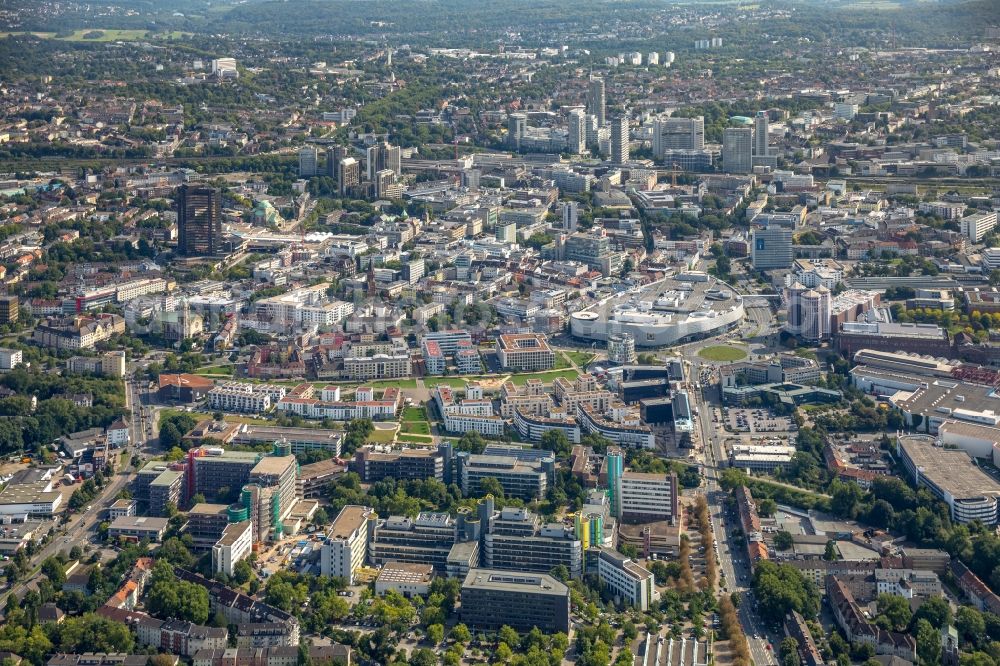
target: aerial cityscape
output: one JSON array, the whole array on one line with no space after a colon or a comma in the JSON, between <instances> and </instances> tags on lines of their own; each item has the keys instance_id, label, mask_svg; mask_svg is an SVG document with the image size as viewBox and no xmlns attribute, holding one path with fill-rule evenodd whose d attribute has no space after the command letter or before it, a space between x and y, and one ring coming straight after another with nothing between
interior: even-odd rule
<instances>
[{"instance_id":1,"label":"aerial cityscape","mask_svg":"<svg viewBox=\"0 0 1000 666\"><path fill-rule=\"evenodd\" d=\"M87 0L2 0L0 17L0 666L729 666L1000 666L1000 4L995 0Z\"/></svg>"}]
</instances>

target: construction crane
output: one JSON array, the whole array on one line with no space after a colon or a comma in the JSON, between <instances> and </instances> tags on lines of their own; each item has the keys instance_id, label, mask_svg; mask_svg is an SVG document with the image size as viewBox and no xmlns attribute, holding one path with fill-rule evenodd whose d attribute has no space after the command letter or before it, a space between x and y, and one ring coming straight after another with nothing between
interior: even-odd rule
<instances>
[{"instance_id":1,"label":"construction crane","mask_svg":"<svg viewBox=\"0 0 1000 666\"><path fill-rule=\"evenodd\" d=\"M672 187L677 188L677 175L680 170L679 164L675 162L672 163L671 176Z\"/></svg>"}]
</instances>

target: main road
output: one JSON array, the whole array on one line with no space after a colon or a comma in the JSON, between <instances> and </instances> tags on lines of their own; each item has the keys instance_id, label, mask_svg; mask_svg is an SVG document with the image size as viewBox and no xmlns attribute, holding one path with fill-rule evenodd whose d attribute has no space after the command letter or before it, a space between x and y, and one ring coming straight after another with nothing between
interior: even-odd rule
<instances>
[{"instance_id":1,"label":"main road","mask_svg":"<svg viewBox=\"0 0 1000 666\"><path fill-rule=\"evenodd\" d=\"M37 550L30 560L29 571L34 572L44 560L61 552L66 553L76 545L83 547L89 540L89 534L105 514L105 509L116 500L121 490L127 486L134 476L134 466L130 465L126 467L120 465L90 506L67 518L65 523L54 531L51 539L41 548ZM133 460L152 436L152 420L142 405L145 392L140 384L135 383L130 373L125 379L126 408L130 410L130 440L125 450ZM9 593L22 600L33 577L13 585Z\"/></svg>"},{"instance_id":2,"label":"main road","mask_svg":"<svg viewBox=\"0 0 1000 666\"><path fill-rule=\"evenodd\" d=\"M714 533L718 543L718 554L721 572L726 584L725 593L738 592L742 602L738 609L740 622L748 641L752 660L758 666L778 664L772 648L777 643L769 639L762 623L757 616L750 591L750 565L743 538L736 538L731 535L741 528L734 518L725 513L726 492L719 486L719 474L729 463L713 415L721 400L716 364L705 361L698 356L698 350L713 344L739 340L747 343L750 354L766 353L773 339L775 322L770 307L746 307L746 319L732 332L713 341L706 340L681 346L675 349L682 358L692 407L696 410L697 431L705 480L705 491ZM745 298L752 298L752 294L743 293Z\"/></svg>"},{"instance_id":3,"label":"main road","mask_svg":"<svg viewBox=\"0 0 1000 666\"><path fill-rule=\"evenodd\" d=\"M777 664L771 647L773 643L767 637L765 630L757 617L747 593L750 580L749 560L742 539L731 536L740 526L734 523L726 513L724 503L727 494L719 485L719 473L729 464L713 420L715 404L706 398L706 393L717 389L707 388L692 391L692 402L698 409L699 430L704 459L705 492L708 502L713 531L717 536L720 567L726 583L726 592L738 592L742 598L738 611L742 627L747 637L753 662L759 666ZM697 383L702 371L701 363L690 365L689 371Z\"/></svg>"}]
</instances>

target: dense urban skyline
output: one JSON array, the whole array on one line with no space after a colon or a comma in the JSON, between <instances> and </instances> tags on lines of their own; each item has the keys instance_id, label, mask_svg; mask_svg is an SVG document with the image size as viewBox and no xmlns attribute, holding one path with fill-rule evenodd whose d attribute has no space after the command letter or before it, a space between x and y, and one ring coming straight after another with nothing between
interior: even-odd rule
<instances>
[{"instance_id":1,"label":"dense urban skyline","mask_svg":"<svg viewBox=\"0 0 1000 666\"><path fill-rule=\"evenodd\" d=\"M1 666L389 666L546 666L1000 664L1000 415L1000 10L993 1L732 2L213 0L10 0L0 6L0 654Z\"/></svg>"}]
</instances>

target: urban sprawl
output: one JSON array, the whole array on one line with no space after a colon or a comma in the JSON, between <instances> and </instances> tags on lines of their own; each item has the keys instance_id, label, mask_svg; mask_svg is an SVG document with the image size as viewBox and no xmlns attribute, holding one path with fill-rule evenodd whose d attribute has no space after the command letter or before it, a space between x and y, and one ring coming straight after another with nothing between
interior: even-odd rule
<instances>
[{"instance_id":1,"label":"urban sprawl","mask_svg":"<svg viewBox=\"0 0 1000 666\"><path fill-rule=\"evenodd\" d=\"M991 1L676 3L580 1L164 2L14 0L0 4L0 640L0 666L419 666L1000 665L1000 7Z\"/></svg>"}]
</instances>

